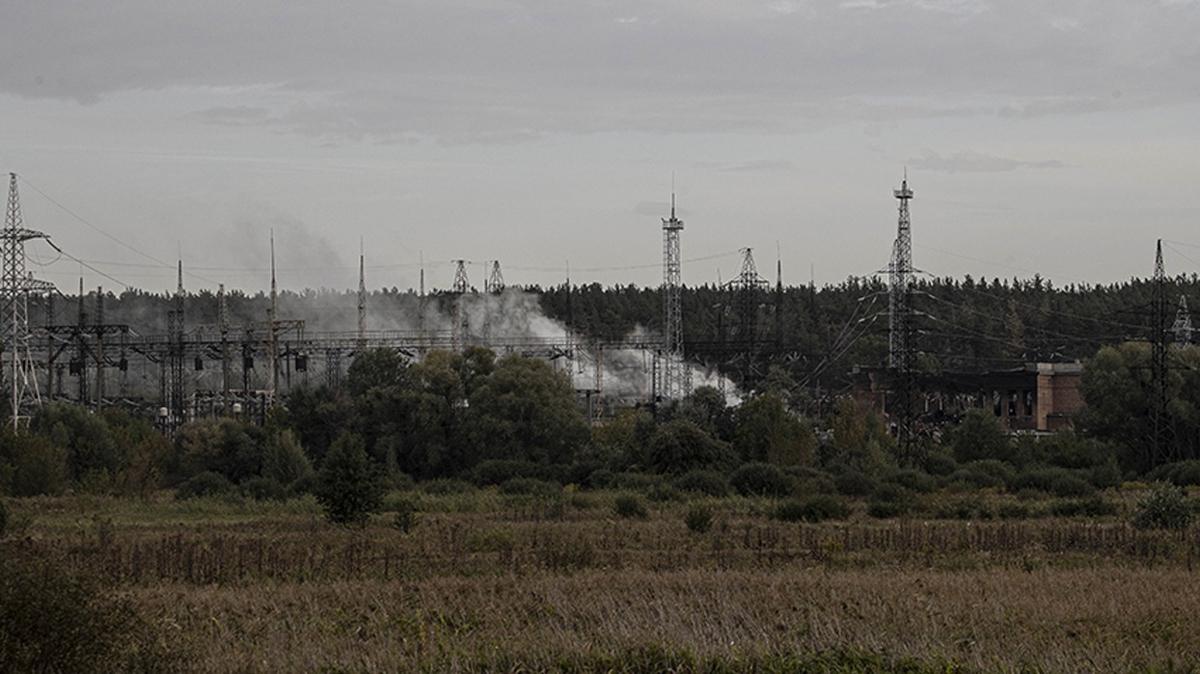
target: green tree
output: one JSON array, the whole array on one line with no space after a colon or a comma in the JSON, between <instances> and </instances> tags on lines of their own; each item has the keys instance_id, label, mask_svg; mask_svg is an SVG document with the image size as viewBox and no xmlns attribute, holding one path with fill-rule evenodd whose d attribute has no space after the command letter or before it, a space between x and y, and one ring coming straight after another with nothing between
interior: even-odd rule
<instances>
[{"instance_id":1,"label":"green tree","mask_svg":"<svg viewBox=\"0 0 1200 674\"><path fill-rule=\"evenodd\" d=\"M827 459L827 463L838 463L870 475L876 475L885 469L894 465L894 441L877 415L851 398L842 398L837 401L832 422L832 441L829 447L831 454Z\"/></svg>"},{"instance_id":2,"label":"green tree","mask_svg":"<svg viewBox=\"0 0 1200 674\"><path fill-rule=\"evenodd\" d=\"M788 411L784 398L774 393L768 393L745 400L735 413L736 423L734 447L743 461L763 461L779 465L802 465L812 463L817 442L812 427Z\"/></svg>"},{"instance_id":3,"label":"green tree","mask_svg":"<svg viewBox=\"0 0 1200 674\"><path fill-rule=\"evenodd\" d=\"M312 467L294 432L285 428L269 436L263 452L261 476L273 480L282 485L289 485L300 479L304 478L312 473Z\"/></svg>"},{"instance_id":4,"label":"green tree","mask_svg":"<svg viewBox=\"0 0 1200 674\"><path fill-rule=\"evenodd\" d=\"M68 483L68 468L66 451L43 437L27 432L14 432L10 429L0 430L0 485L6 493L15 496L30 496L61 493Z\"/></svg>"},{"instance_id":5,"label":"green tree","mask_svg":"<svg viewBox=\"0 0 1200 674\"><path fill-rule=\"evenodd\" d=\"M371 514L380 510L386 487L378 466L372 462L367 454L362 437L346 432L332 444L319 472L315 494L330 521L339 524L361 524L366 522Z\"/></svg>"},{"instance_id":6,"label":"green tree","mask_svg":"<svg viewBox=\"0 0 1200 674\"><path fill-rule=\"evenodd\" d=\"M728 444L712 437L696 424L684 419L676 419L661 425L653 434L647 447L645 466L658 472L677 474L699 469L729 470L736 463L736 459Z\"/></svg>"},{"instance_id":7,"label":"green tree","mask_svg":"<svg viewBox=\"0 0 1200 674\"><path fill-rule=\"evenodd\" d=\"M968 410L959 424L948 433L947 442L952 449L956 460L961 463L979 460L992 459L1012 461L1012 446L994 414L987 410L977 408Z\"/></svg>"}]
</instances>

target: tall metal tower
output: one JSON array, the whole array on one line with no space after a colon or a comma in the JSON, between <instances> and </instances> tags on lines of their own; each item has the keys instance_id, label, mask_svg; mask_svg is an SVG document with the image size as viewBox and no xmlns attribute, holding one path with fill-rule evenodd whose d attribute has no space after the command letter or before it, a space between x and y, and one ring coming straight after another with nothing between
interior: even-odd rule
<instances>
[{"instance_id":1,"label":"tall metal tower","mask_svg":"<svg viewBox=\"0 0 1200 674\"><path fill-rule=\"evenodd\" d=\"M226 293L224 284L219 284L217 296L218 304L218 329L220 341L222 396L222 403L227 407L230 403L229 398L232 378L229 333L230 324Z\"/></svg>"},{"instance_id":2,"label":"tall metal tower","mask_svg":"<svg viewBox=\"0 0 1200 674\"><path fill-rule=\"evenodd\" d=\"M893 371L894 382L892 416L896 422L896 430L901 459L912 460L913 412L913 315L912 302L913 270L909 202L914 196L913 191L908 187L906 174L899 189L894 191L894 196L899 202L898 229L889 266L889 366Z\"/></svg>"},{"instance_id":3,"label":"tall metal tower","mask_svg":"<svg viewBox=\"0 0 1200 674\"><path fill-rule=\"evenodd\" d=\"M11 173L4 229L0 233L0 256L2 263L0 274L0 298L4 304L0 308L0 321L3 326L2 339L4 374L8 379L9 399L11 423L14 428L27 421L33 409L40 405L41 400L31 348L31 338L28 317L28 299L31 294L43 294L53 290L53 284L32 278L26 271L25 242L35 239L49 239L44 233L25 228L20 207L16 173Z\"/></svg>"},{"instance_id":4,"label":"tall metal tower","mask_svg":"<svg viewBox=\"0 0 1200 674\"><path fill-rule=\"evenodd\" d=\"M1191 344L1194 331L1187 302L1185 295L1180 295L1178 305L1174 322L1171 328L1177 346L1186 346Z\"/></svg>"},{"instance_id":5,"label":"tall metal tower","mask_svg":"<svg viewBox=\"0 0 1200 674\"><path fill-rule=\"evenodd\" d=\"M1168 346L1168 316L1167 283L1162 252L1162 242L1160 238L1156 245L1156 255L1153 280L1151 354L1151 398L1150 403L1152 455L1148 467L1152 467L1164 461L1172 459L1168 456L1172 453L1168 412L1168 364L1167 360Z\"/></svg>"},{"instance_id":6,"label":"tall metal tower","mask_svg":"<svg viewBox=\"0 0 1200 674\"><path fill-rule=\"evenodd\" d=\"M357 301L358 322L357 327L357 348L360 352L366 348L366 323L367 311L366 302L367 294L365 284L365 255L362 241L360 238L360 255L359 278Z\"/></svg>"},{"instance_id":7,"label":"tall metal tower","mask_svg":"<svg viewBox=\"0 0 1200 674\"><path fill-rule=\"evenodd\" d=\"M271 370L270 375L270 387L268 403L273 407L279 386L278 317L276 267L273 232L273 228L270 233L270 263L271 267L270 300L268 324L268 359Z\"/></svg>"},{"instance_id":8,"label":"tall metal tower","mask_svg":"<svg viewBox=\"0 0 1200 674\"><path fill-rule=\"evenodd\" d=\"M681 297L681 265L680 236L685 224L676 217L675 196L672 192L671 217L662 219L663 241L663 267L664 277L662 290L664 307L664 359L661 371L662 380L661 395L668 400L681 398L687 394L684 361Z\"/></svg>"},{"instance_id":9,"label":"tall metal tower","mask_svg":"<svg viewBox=\"0 0 1200 674\"><path fill-rule=\"evenodd\" d=\"M172 301L172 307L168 314L168 349L169 385L168 392L169 398L167 404L169 413L168 422L169 430L174 431L184 422L185 411L184 396L184 320L185 293L183 283L182 261L178 261L177 272L177 288Z\"/></svg>"},{"instance_id":10,"label":"tall metal tower","mask_svg":"<svg viewBox=\"0 0 1200 674\"><path fill-rule=\"evenodd\" d=\"M460 259L455 261L456 271L451 291L454 296L455 316L452 328L452 341L456 350L464 350L468 336L468 320L464 305L465 297L470 288L467 272L466 260Z\"/></svg>"},{"instance_id":11,"label":"tall metal tower","mask_svg":"<svg viewBox=\"0 0 1200 674\"><path fill-rule=\"evenodd\" d=\"M499 260L494 260L492 263L489 277L485 285L485 291L493 294L502 292L506 287Z\"/></svg>"}]
</instances>

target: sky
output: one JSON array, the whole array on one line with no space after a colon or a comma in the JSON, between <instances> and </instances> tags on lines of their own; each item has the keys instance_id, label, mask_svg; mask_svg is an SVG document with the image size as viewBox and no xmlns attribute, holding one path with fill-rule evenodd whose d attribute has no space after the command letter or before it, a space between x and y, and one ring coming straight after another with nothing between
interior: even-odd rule
<instances>
[{"instance_id":1,"label":"sky","mask_svg":"<svg viewBox=\"0 0 1200 674\"><path fill-rule=\"evenodd\" d=\"M429 288L451 285L454 259L468 259L471 281L481 286L486 262L498 258L509 283L559 284L569 271L574 282L656 284L661 281L662 229L674 185L682 231L683 280L690 285L727 279L738 271L738 249L752 247L760 270L771 277L779 255L787 283L830 283L885 268L896 226L895 190L906 169L911 189L915 267L937 276L1044 276L1057 284L1117 281L1152 273L1155 238L1165 238L1168 273L1200 273L1200 8L1200 0L702 0L322 1L5 0L0 29L0 170L18 173L25 225L49 233L66 258L40 242L29 245L31 271L69 290L82 272L87 285L164 291L174 286L174 259L183 257L188 288L266 287L270 231L274 231L281 287L355 288L361 243L370 287L416 287L422 258Z\"/></svg>"}]
</instances>

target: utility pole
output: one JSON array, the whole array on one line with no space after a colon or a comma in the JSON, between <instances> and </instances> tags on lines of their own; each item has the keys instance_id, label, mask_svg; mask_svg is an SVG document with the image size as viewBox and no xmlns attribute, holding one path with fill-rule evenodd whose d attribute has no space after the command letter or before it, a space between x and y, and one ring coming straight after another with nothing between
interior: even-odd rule
<instances>
[{"instance_id":1,"label":"utility pole","mask_svg":"<svg viewBox=\"0 0 1200 674\"><path fill-rule=\"evenodd\" d=\"M911 224L909 212L909 201L915 196L908 186L906 173L900 189L894 191L894 196L899 202L898 230L889 267L889 366L892 371L894 384L892 407L889 412L896 421L896 431L901 461L912 461L914 428L913 409L914 382L913 371L913 319L912 302L913 270L911 243Z\"/></svg>"},{"instance_id":2,"label":"utility pole","mask_svg":"<svg viewBox=\"0 0 1200 674\"><path fill-rule=\"evenodd\" d=\"M104 332L104 289L100 285L97 289L96 300L96 316L95 320L96 338L95 358L96 364L96 406L98 410L103 407L106 393L106 362Z\"/></svg>"},{"instance_id":3,"label":"utility pole","mask_svg":"<svg viewBox=\"0 0 1200 674\"><path fill-rule=\"evenodd\" d=\"M1175 318L1170 331L1174 334L1176 346L1181 347L1186 346L1191 344L1194 330L1185 294L1180 296Z\"/></svg>"},{"instance_id":4,"label":"utility pole","mask_svg":"<svg viewBox=\"0 0 1200 674\"><path fill-rule=\"evenodd\" d=\"M41 404L41 400L32 353L31 337L28 316L28 299L31 293L43 294L53 290L53 284L32 278L26 271L25 242L36 239L49 239L44 233L25 228L20 207L16 173L11 173L4 228L0 234L0 256L2 263L0 274L0 296L4 304L0 308L0 319L3 323L1 348L7 351L4 355L6 375L9 379L8 383L11 424L14 429L27 422L32 411Z\"/></svg>"},{"instance_id":5,"label":"utility pole","mask_svg":"<svg viewBox=\"0 0 1200 674\"><path fill-rule=\"evenodd\" d=\"M273 230L272 228L270 235L270 259L271 267L270 302L268 324L268 355L271 371L270 388L268 402L269 407L274 405L279 383L277 315L277 294L276 271Z\"/></svg>"},{"instance_id":6,"label":"utility pole","mask_svg":"<svg viewBox=\"0 0 1200 674\"><path fill-rule=\"evenodd\" d=\"M218 302L218 329L220 342L222 385L222 405L228 408L231 385L231 363L229 333L229 317L226 292L224 284L219 284L217 296Z\"/></svg>"},{"instance_id":7,"label":"utility pole","mask_svg":"<svg viewBox=\"0 0 1200 674\"><path fill-rule=\"evenodd\" d=\"M366 322L367 312L366 301L367 295L365 283L365 254L362 240L360 238L360 251L359 280L357 302L358 319L357 332L358 330L356 347L360 353L366 349Z\"/></svg>"},{"instance_id":8,"label":"utility pole","mask_svg":"<svg viewBox=\"0 0 1200 674\"><path fill-rule=\"evenodd\" d=\"M663 270L664 276L662 289L664 318L663 330L665 357L663 361L661 394L665 400L679 399L687 395L684 372L684 354L681 299L681 259L680 240L684 222L676 217L675 194L672 193L670 218L662 218L663 244Z\"/></svg>"},{"instance_id":9,"label":"utility pole","mask_svg":"<svg viewBox=\"0 0 1200 674\"><path fill-rule=\"evenodd\" d=\"M741 361L740 385L747 392L753 388L753 376L757 374L755 361L757 355L760 296L769 288L769 281L759 276L751 247L741 249L743 257L739 274L724 286L732 296L730 303L732 307L735 321L731 329L735 336L734 347Z\"/></svg>"},{"instance_id":10,"label":"utility pole","mask_svg":"<svg viewBox=\"0 0 1200 674\"><path fill-rule=\"evenodd\" d=\"M171 433L184 423L186 410L184 398L184 369L185 293L183 283L182 260L177 261L177 287L172 302L173 307L168 313L168 350L169 378L168 427Z\"/></svg>"}]
</instances>

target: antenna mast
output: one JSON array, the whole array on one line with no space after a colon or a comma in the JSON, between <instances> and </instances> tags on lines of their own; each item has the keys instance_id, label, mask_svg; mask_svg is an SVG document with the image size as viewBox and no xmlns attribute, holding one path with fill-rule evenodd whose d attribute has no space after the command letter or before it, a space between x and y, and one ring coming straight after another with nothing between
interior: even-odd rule
<instances>
[{"instance_id":1,"label":"antenna mast","mask_svg":"<svg viewBox=\"0 0 1200 674\"><path fill-rule=\"evenodd\" d=\"M660 391L663 398L669 400L682 398L689 393L685 374L681 300L681 263L680 240L685 223L676 217L675 195L672 191L670 218L662 218L663 242L663 268L664 278L662 287L664 318L664 346L665 356L661 370L662 384Z\"/></svg>"},{"instance_id":2,"label":"antenna mast","mask_svg":"<svg viewBox=\"0 0 1200 674\"><path fill-rule=\"evenodd\" d=\"M28 299L31 294L44 294L54 290L53 284L32 278L26 271L25 242L35 239L49 239L44 233L24 228L20 206L16 173L11 173L4 229L0 233L0 255L3 267L0 282L0 296L3 302L0 318L3 323L2 348L6 350L5 374L9 379L9 402L12 428L16 428L27 422L33 409L40 406L41 400L32 353L31 337L28 319Z\"/></svg>"}]
</instances>

